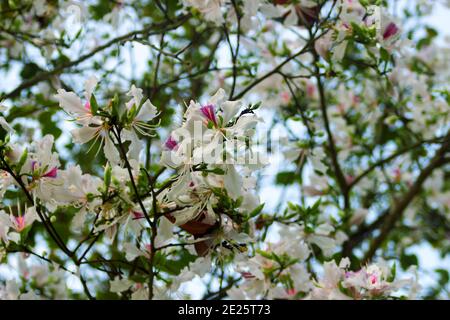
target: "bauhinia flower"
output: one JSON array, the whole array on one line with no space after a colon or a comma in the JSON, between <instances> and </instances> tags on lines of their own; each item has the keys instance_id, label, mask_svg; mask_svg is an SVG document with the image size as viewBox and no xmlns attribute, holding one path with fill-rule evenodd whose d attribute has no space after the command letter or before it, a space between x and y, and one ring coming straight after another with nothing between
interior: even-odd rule
<instances>
[{"instance_id":1,"label":"bauhinia flower","mask_svg":"<svg viewBox=\"0 0 450 320\"><path fill-rule=\"evenodd\" d=\"M15 231L20 233L22 231L27 227L33 223L38 218L35 207L31 207L27 209L25 215L23 215L19 212L18 216L14 216L11 212L10 217L12 223L12 227Z\"/></svg>"},{"instance_id":2,"label":"bauhinia flower","mask_svg":"<svg viewBox=\"0 0 450 320\"><path fill-rule=\"evenodd\" d=\"M157 108L151 103L149 99L142 103L143 94L142 94L143 90L134 86L133 84L127 95L133 98L125 104L131 119L130 123L125 130L123 130L124 139L128 140L132 143L129 148L128 154L130 158L138 160L140 152L143 148L143 142L138 138L138 133L144 136L152 136L152 132L156 126L147 123L152 120L158 115Z\"/></svg>"},{"instance_id":3,"label":"bauhinia flower","mask_svg":"<svg viewBox=\"0 0 450 320\"><path fill-rule=\"evenodd\" d=\"M85 88L84 95L84 102L73 92L67 92L63 89L58 89L57 93L58 92L55 96L59 103L60 107L64 109L77 123L84 125L88 125L91 123L101 124L101 121L99 117L95 117L92 113L90 101L93 91L97 85L98 81L96 77L93 76L85 81L84 88Z\"/></svg>"},{"instance_id":4,"label":"bauhinia flower","mask_svg":"<svg viewBox=\"0 0 450 320\"><path fill-rule=\"evenodd\" d=\"M381 27L378 31L377 37L380 42L386 49L390 49L394 46L398 39L399 39L401 30L400 29L399 25L392 19L386 15L382 15L381 20Z\"/></svg>"},{"instance_id":5,"label":"bauhinia flower","mask_svg":"<svg viewBox=\"0 0 450 320\"><path fill-rule=\"evenodd\" d=\"M101 205L101 201L99 197L100 193L99 189L103 185L103 181L99 178L88 174L83 174L79 166L70 166L68 169L60 171L61 176L63 183L55 192L55 200L61 205L71 205L79 209L72 222L74 229L80 229L84 224L87 212L91 211Z\"/></svg>"},{"instance_id":6,"label":"bauhinia flower","mask_svg":"<svg viewBox=\"0 0 450 320\"><path fill-rule=\"evenodd\" d=\"M222 10L222 5L227 1L223 0L182 0L183 5L186 7L190 7L194 8L200 12L206 20L214 23L218 25L222 24L224 21Z\"/></svg>"},{"instance_id":7,"label":"bauhinia flower","mask_svg":"<svg viewBox=\"0 0 450 320\"><path fill-rule=\"evenodd\" d=\"M53 195L55 190L62 185L58 169L60 165L58 154L51 149L53 149L54 137L51 135L45 135L41 140L37 141L32 144L25 164L22 168L22 173L27 175L29 177L28 184L28 188L40 198L50 202L54 199Z\"/></svg>"},{"instance_id":8,"label":"bauhinia flower","mask_svg":"<svg viewBox=\"0 0 450 320\"><path fill-rule=\"evenodd\" d=\"M226 101L225 90L219 89L215 95L210 98L206 104L202 105L192 100L185 114L185 121L181 129L174 130L166 142L162 160L169 166L176 165L183 166L182 175L190 170L193 165L204 164L224 170L224 180L226 189L232 197L236 198L240 189L241 181L235 167L237 165L260 165L260 158L254 157L254 163L241 163L240 160L245 159L244 154L252 154L252 150L247 147L256 125L260 120L251 112L238 113L242 105L240 101Z\"/></svg>"},{"instance_id":9,"label":"bauhinia flower","mask_svg":"<svg viewBox=\"0 0 450 320\"><path fill-rule=\"evenodd\" d=\"M0 210L0 239L7 244L10 240L17 243L20 239L20 233L38 219L36 211L34 207L32 207L25 209L25 213L23 216L20 210L20 204L18 204L19 211L17 215L13 215L11 207L9 216L4 210Z\"/></svg>"},{"instance_id":10,"label":"bauhinia flower","mask_svg":"<svg viewBox=\"0 0 450 320\"><path fill-rule=\"evenodd\" d=\"M395 269L389 267L385 261L381 260L379 263L366 266L357 271L347 271L350 264L349 258L343 258L338 266L335 261L326 262L324 265L324 272L322 277L316 284L316 286L310 294L309 298L314 299L365 299L389 297L398 290L407 287L413 287L414 283L413 279L409 279L395 280Z\"/></svg>"},{"instance_id":11,"label":"bauhinia flower","mask_svg":"<svg viewBox=\"0 0 450 320\"><path fill-rule=\"evenodd\" d=\"M115 149L113 141L111 140L109 132L110 128L109 124L100 117L93 115L92 108L90 100L94 89L97 84L97 79L94 77L90 77L85 83L85 104L74 92L67 92L63 89L59 89L58 94L54 96L59 102L60 106L72 117L75 122L82 125L82 127L74 129L71 132L73 139L75 143L84 144L92 140L96 141L100 139L100 147L104 145L104 152L107 159L113 163L118 163L120 159L117 150Z\"/></svg>"}]
</instances>

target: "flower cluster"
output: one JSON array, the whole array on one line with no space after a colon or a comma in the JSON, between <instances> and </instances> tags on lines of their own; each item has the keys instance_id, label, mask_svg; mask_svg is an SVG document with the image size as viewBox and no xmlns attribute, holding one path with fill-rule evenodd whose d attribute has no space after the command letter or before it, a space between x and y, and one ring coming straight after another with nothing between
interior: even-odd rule
<instances>
[{"instance_id":1,"label":"flower cluster","mask_svg":"<svg viewBox=\"0 0 450 320\"><path fill-rule=\"evenodd\" d=\"M31 264L27 256L25 255L21 255L17 257L18 259L18 269L17 271L19 279L13 279L7 280L4 284L0 284L0 300L36 300L59 299L67 299L67 272L59 267L56 263L52 265L44 264Z\"/></svg>"},{"instance_id":2,"label":"flower cluster","mask_svg":"<svg viewBox=\"0 0 450 320\"><path fill-rule=\"evenodd\" d=\"M165 217L198 239L204 239L194 244L199 255L205 255L211 248L234 249L242 250L248 237L241 233L242 223L249 218L248 214L259 206L259 200L252 192L256 181L250 176L251 169L263 165L250 141L256 125L260 121L253 111L252 106L241 111L242 105L240 101L226 101L224 90L220 90L203 105L191 101L185 113L182 126L172 131L163 147L162 162L166 167L177 169L177 178L164 194L161 206L164 207Z\"/></svg>"},{"instance_id":3,"label":"flower cluster","mask_svg":"<svg viewBox=\"0 0 450 320\"><path fill-rule=\"evenodd\" d=\"M323 263L323 275L318 277L310 273L309 262L314 251L313 242L296 228L285 225L279 225L279 231L280 241L273 243L266 243L262 249L258 250L255 256L247 260L240 261L236 265L236 269L241 275L244 280L242 284L229 290L228 295L234 299L321 299L330 300L337 299L341 300L352 299L379 299L394 298L396 293L401 292L409 288L409 298L414 298L418 290L417 279L395 280L395 268L390 268L384 261L366 266L357 271L349 271L350 262L348 258L342 259L338 267L334 260ZM338 243L334 244L333 248L337 247Z\"/></svg>"},{"instance_id":4,"label":"flower cluster","mask_svg":"<svg viewBox=\"0 0 450 320\"><path fill-rule=\"evenodd\" d=\"M446 293L448 270L436 268L436 287L422 292L417 280L403 274L418 274L421 258L412 245L430 243L443 254L448 246L450 186L447 182L450 157L448 44L433 27L423 24L421 17L431 12L432 6L421 0L405 2L404 12L391 18L391 4L386 1L348 0L184 0L171 4L159 1L82 3L62 1L7 1L0 4L1 73L16 75L24 81L9 92L1 92L0 127L0 261L11 275L0 279L0 299L93 298L155 299L193 298L276 299L413 299L425 293L431 299ZM89 17L81 30L69 24Z\"/></svg>"},{"instance_id":5,"label":"flower cluster","mask_svg":"<svg viewBox=\"0 0 450 320\"><path fill-rule=\"evenodd\" d=\"M410 279L395 280L395 263L391 269L385 261L374 264L367 265L357 271L346 271L350 264L349 260L346 258L340 261L338 266L335 261L328 262L324 264L323 276L319 279L314 288L308 297L310 299L340 300L353 299L359 300L364 299L382 299L387 297L401 289L409 288L409 298L414 299L418 289L417 279L410 278Z\"/></svg>"},{"instance_id":6,"label":"flower cluster","mask_svg":"<svg viewBox=\"0 0 450 320\"><path fill-rule=\"evenodd\" d=\"M341 61L344 57L350 39L355 42L370 48L374 48L377 44L385 50L391 50L396 44L400 37L401 31L398 23L393 20L387 13L385 13L383 8L375 6L363 6L360 1L346 0L342 0L339 4L340 15L337 24L333 27L332 31L327 33L315 43L316 50L323 58L330 58L336 62Z\"/></svg>"}]
</instances>

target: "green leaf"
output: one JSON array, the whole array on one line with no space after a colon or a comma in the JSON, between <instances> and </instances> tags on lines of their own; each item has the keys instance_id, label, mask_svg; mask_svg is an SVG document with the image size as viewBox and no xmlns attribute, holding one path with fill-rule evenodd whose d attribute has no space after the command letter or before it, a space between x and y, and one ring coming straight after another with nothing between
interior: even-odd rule
<instances>
[{"instance_id":1,"label":"green leaf","mask_svg":"<svg viewBox=\"0 0 450 320\"><path fill-rule=\"evenodd\" d=\"M252 218L256 216L261 213L261 212L264 207L265 203L263 203L261 204L252 211L249 214L249 218Z\"/></svg>"},{"instance_id":2,"label":"green leaf","mask_svg":"<svg viewBox=\"0 0 450 320\"><path fill-rule=\"evenodd\" d=\"M395 280L396 274L396 264L395 262L391 268L391 272L387 280L389 282L393 282Z\"/></svg>"},{"instance_id":3,"label":"green leaf","mask_svg":"<svg viewBox=\"0 0 450 320\"><path fill-rule=\"evenodd\" d=\"M414 254L406 254L404 251L401 255L400 260L400 262L402 269L406 270L407 269L411 266L414 265L418 265L418 259L416 255Z\"/></svg>"},{"instance_id":4,"label":"green leaf","mask_svg":"<svg viewBox=\"0 0 450 320\"><path fill-rule=\"evenodd\" d=\"M189 265L189 263L195 261L196 257L195 255L191 255L187 250L183 250L179 252L179 256L177 260L173 259L169 259L160 252L157 252L155 256L155 264L157 268L172 275L178 275L182 269Z\"/></svg>"},{"instance_id":5,"label":"green leaf","mask_svg":"<svg viewBox=\"0 0 450 320\"><path fill-rule=\"evenodd\" d=\"M25 148L20 158L18 164L17 162L16 169L15 167L17 173L21 173L20 172L28 157L28 150L29 149Z\"/></svg>"},{"instance_id":6,"label":"green leaf","mask_svg":"<svg viewBox=\"0 0 450 320\"><path fill-rule=\"evenodd\" d=\"M294 183L299 181L299 177L297 176L295 172L291 171L285 171L277 173L275 180L275 183L279 185L289 185L294 184Z\"/></svg>"},{"instance_id":7,"label":"green leaf","mask_svg":"<svg viewBox=\"0 0 450 320\"><path fill-rule=\"evenodd\" d=\"M389 62L391 57L390 53L384 48L382 46L380 49L380 56L382 61Z\"/></svg>"},{"instance_id":8,"label":"green leaf","mask_svg":"<svg viewBox=\"0 0 450 320\"><path fill-rule=\"evenodd\" d=\"M90 103L91 111L93 115L96 115L99 108L98 105L97 101L94 94L92 94L90 99Z\"/></svg>"},{"instance_id":9,"label":"green leaf","mask_svg":"<svg viewBox=\"0 0 450 320\"><path fill-rule=\"evenodd\" d=\"M111 108L112 106L112 116L117 119L118 119L120 115L120 111L119 105L120 101L118 93L117 92L111 102L112 103Z\"/></svg>"},{"instance_id":10,"label":"green leaf","mask_svg":"<svg viewBox=\"0 0 450 320\"><path fill-rule=\"evenodd\" d=\"M450 276L449 271L448 271L444 269L438 269L434 270L439 274L439 283L441 286L445 286L450 280Z\"/></svg>"},{"instance_id":11,"label":"green leaf","mask_svg":"<svg viewBox=\"0 0 450 320\"><path fill-rule=\"evenodd\" d=\"M62 134L62 130L57 126L57 122L52 120L53 112L54 111L46 111L39 114L38 119L41 124L42 131L43 135L50 134L54 136L56 141Z\"/></svg>"},{"instance_id":12,"label":"green leaf","mask_svg":"<svg viewBox=\"0 0 450 320\"><path fill-rule=\"evenodd\" d=\"M272 253L267 252L259 249L258 249L255 251L263 257L268 259L273 260L273 256Z\"/></svg>"},{"instance_id":13,"label":"green leaf","mask_svg":"<svg viewBox=\"0 0 450 320\"><path fill-rule=\"evenodd\" d=\"M28 63L24 65L23 69L22 69L20 74L23 79L29 79L31 78L41 71L41 68L36 64L32 62L33 63Z\"/></svg>"}]
</instances>

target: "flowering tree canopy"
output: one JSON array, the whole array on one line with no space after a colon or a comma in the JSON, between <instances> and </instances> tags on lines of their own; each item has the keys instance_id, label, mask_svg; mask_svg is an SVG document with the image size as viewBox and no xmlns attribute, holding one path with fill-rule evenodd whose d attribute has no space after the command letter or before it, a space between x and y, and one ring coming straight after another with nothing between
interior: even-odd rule
<instances>
[{"instance_id":1,"label":"flowering tree canopy","mask_svg":"<svg viewBox=\"0 0 450 320\"><path fill-rule=\"evenodd\" d=\"M449 1L341 0L174 0L136 1L9 0L0 2L0 195L0 299L401 299L448 298L449 268L423 266L414 248L423 247L445 259L450 252L450 140L449 45L424 19L436 7L450 6Z\"/></svg>"}]
</instances>

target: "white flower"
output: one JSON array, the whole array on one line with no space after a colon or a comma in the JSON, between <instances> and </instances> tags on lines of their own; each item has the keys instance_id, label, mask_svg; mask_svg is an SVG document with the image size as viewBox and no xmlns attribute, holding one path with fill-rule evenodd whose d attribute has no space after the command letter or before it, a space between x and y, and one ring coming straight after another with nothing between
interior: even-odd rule
<instances>
[{"instance_id":1,"label":"white flower","mask_svg":"<svg viewBox=\"0 0 450 320\"><path fill-rule=\"evenodd\" d=\"M210 255L205 257L200 257L196 259L196 260L192 262L182 270L178 276L174 278L170 288L173 291L177 291L180 286L184 283L192 280L197 277L203 277L206 273L210 271L211 265L211 259Z\"/></svg>"},{"instance_id":2,"label":"white flower","mask_svg":"<svg viewBox=\"0 0 450 320\"><path fill-rule=\"evenodd\" d=\"M72 117L80 124L87 125L93 122L97 124L101 124L99 118L92 115L90 101L92 93L98 82L95 76L93 76L86 80L85 85L85 90L84 94L85 98L84 104L79 97L73 92L67 92L63 89L58 89L58 93L54 96L58 101L61 108L62 108Z\"/></svg>"},{"instance_id":3,"label":"white flower","mask_svg":"<svg viewBox=\"0 0 450 320\"><path fill-rule=\"evenodd\" d=\"M57 153L52 151L53 147L54 139L52 135L46 135L40 140L34 142L31 146L31 152L29 152L26 162L22 169L22 173L30 174L32 177L29 187L37 197L49 203L54 200L54 191L63 184L59 173L59 169L60 164Z\"/></svg>"},{"instance_id":4,"label":"white flower","mask_svg":"<svg viewBox=\"0 0 450 320\"><path fill-rule=\"evenodd\" d=\"M132 99L125 104L129 112L132 110L137 113L133 118L129 129L123 130L123 138L131 142L128 153L129 158L138 160L140 152L143 148L143 144L138 137L137 132L145 136L152 136L151 131L155 127L147 123L147 122L155 118L158 114L157 109L148 99L141 105L141 103L143 96L142 94L143 90L132 85L131 89L127 94L128 96L132 96Z\"/></svg>"},{"instance_id":5,"label":"white flower","mask_svg":"<svg viewBox=\"0 0 450 320\"><path fill-rule=\"evenodd\" d=\"M192 7L196 9L204 16L205 20L213 22L218 25L223 24L224 20L222 12L222 5L227 1L223 0L182 0L183 5L186 7Z\"/></svg>"},{"instance_id":6,"label":"white flower","mask_svg":"<svg viewBox=\"0 0 450 320\"><path fill-rule=\"evenodd\" d=\"M15 131L14 130L10 125L9 125L4 117L0 116L0 126L8 132L10 133Z\"/></svg>"},{"instance_id":7,"label":"white flower","mask_svg":"<svg viewBox=\"0 0 450 320\"><path fill-rule=\"evenodd\" d=\"M0 300L18 300L20 295L20 290L18 284L13 280L8 280L5 285L4 287L0 287Z\"/></svg>"}]
</instances>

